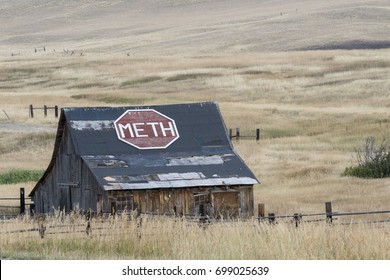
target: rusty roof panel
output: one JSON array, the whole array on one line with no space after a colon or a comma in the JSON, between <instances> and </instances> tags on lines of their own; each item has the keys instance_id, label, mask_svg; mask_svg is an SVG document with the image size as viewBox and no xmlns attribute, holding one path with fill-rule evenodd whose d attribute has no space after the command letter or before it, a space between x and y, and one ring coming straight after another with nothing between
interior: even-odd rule
<instances>
[{"instance_id":1,"label":"rusty roof panel","mask_svg":"<svg viewBox=\"0 0 390 280\"><path fill-rule=\"evenodd\" d=\"M170 189L188 187L201 187L216 186L227 185L225 186L234 185L252 185L258 183L255 179L247 177L242 177L238 178L212 178L206 179L184 180L162 181L154 181L135 183L134 184L128 183L108 183L103 186L105 191L118 190L133 190L156 189Z\"/></svg>"},{"instance_id":2,"label":"rusty roof panel","mask_svg":"<svg viewBox=\"0 0 390 280\"><path fill-rule=\"evenodd\" d=\"M223 157L232 156L234 155L232 154L228 154L230 155L219 155L199 156L186 157L176 158L170 158L168 163L167 166L173 166L192 165L208 165L221 164L225 163Z\"/></svg>"},{"instance_id":3,"label":"rusty roof panel","mask_svg":"<svg viewBox=\"0 0 390 280\"><path fill-rule=\"evenodd\" d=\"M249 185L258 183L256 179L249 170L234 153L210 156L178 157L171 157L162 155L158 158L151 156L140 159L138 156L121 155L116 157L112 155L106 156L82 156L83 159L93 172L100 183L106 190L117 189L124 189L157 188L169 188L199 186L230 185ZM102 168L102 163L106 163Z\"/></svg>"}]
</instances>

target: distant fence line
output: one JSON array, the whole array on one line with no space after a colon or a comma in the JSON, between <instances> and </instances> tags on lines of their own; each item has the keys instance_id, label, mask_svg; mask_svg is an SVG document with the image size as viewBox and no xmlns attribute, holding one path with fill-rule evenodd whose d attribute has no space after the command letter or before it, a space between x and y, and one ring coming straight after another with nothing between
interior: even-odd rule
<instances>
[{"instance_id":1,"label":"distant fence line","mask_svg":"<svg viewBox=\"0 0 390 280\"><path fill-rule=\"evenodd\" d=\"M325 221L329 225L347 225L360 224L389 223L390 219L356 222L344 222L334 223L334 220L341 216L367 215L382 214L390 214L390 210L349 212L332 212L332 202L325 202L325 212L303 214L299 213L295 213L291 215L277 215L274 213L265 214L265 204L262 203L258 204L258 214L257 219L246 219L248 220L238 219L234 220L230 219L218 219L207 216L204 205L200 205L199 214L190 216L180 215L176 213L160 215L158 213L144 212L135 213L133 212L126 212L119 214L98 216L90 210L83 214L76 212L62 216L72 215L77 219L70 219L69 225L64 222L58 225L46 225L46 218L55 215L51 214L38 214L32 217L37 220L38 226L33 228L21 229L17 229L9 231L0 231L0 234L8 234L19 233L38 232L40 238L44 238L48 234L52 235L59 234L84 233L89 237L93 230L95 235L105 235L109 233L105 232L98 232L104 230L108 231L112 230L111 222L113 217L125 215L123 221L133 224L135 232L140 239L142 235L142 224L144 219L157 221L165 217L179 218L189 222L197 224L205 229L209 226L216 223L226 222L226 224L242 221L257 221L258 224L267 223L271 225L277 225L279 220L289 219L288 223L293 223L297 228L303 223L309 223ZM92 219L96 219L97 223L92 224ZM320 217L317 219L311 219L314 217ZM307 220L302 220L305 218L311 218Z\"/></svg>"},{"instance_id":2,"label":"distant fence line","mask_svg":"<svg viewBox=\"0 0 390 280\"><path fill-rule=\"evenodd\" d=\"M37 48L34 49L35 54L36 53L39 52L43 52L41 51L46 52L46 48L44 45L43 47Z\"/></svg>"},{"instance_id":3,"label":"distant fence line","mask_svg":"<svg viewBox=\"0 0 390 280\"><path fill-rule=\"evenodd\" d=\"M29 106L29 116L30 118L34 118L34 110L43 110L44 116L45 117L47 117L48 111L49 110L54 110L54 114L57 119L58 117L59 107L57 105L53 106L49 106L45 105L42 107L34 107L31 103Z\"/></svg>"},{"instance_id":4,"label":"distant fence line","mask_svg":"<svg viewBox=\"0 0 390 280\"><path fill-rule=\"evenodd\" d=\"M277 215L274 213L268 213L268 215L265 215L265 205L262 203L258 204L258 221L261 222L267 221L271 224L276 224L278 219L291 219L294 223L297 228L301 222L315 222L326 221L327 224L333 224L333 220L338 219L334 217L347 216L365 215L384 214L390 214L390 210L370 211L348 212L332 212L332 202L325 202L325 212L319 213L311 213L307 214L295 213L291 215ZM383 220L379 220L362 222L357 222L337 223L343 225L357 224L364 223L383 223L390 222L390 219ZM302 219L308 217L321 217L318 219L304 220Z\"/></svg>"},{"instance_id":5,"label":"distant fence line","mask_svg":"<svg viewBox=\"0 0 390 280\"><path fill-rule=\"evenodd\" d=\"M252 138L256 139L256 141L260 140L260 135L261 137L260 130L261 129L257 128L255 130L254 135L242 135L240 132L240 128L235 128L235 134L233 134L233 130L231 127L229 130L229 137L230 139L234 139L238 140L244 138L244 139L248 139Z\"/></svg>"}]
</instances>

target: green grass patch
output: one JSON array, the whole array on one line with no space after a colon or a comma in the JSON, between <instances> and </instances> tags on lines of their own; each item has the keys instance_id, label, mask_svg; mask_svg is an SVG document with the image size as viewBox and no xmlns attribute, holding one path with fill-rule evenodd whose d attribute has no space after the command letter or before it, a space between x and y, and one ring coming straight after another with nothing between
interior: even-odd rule
<instances>
[{"instance_id":1,"label":"green grass patch","mask_svg":"<svg viewBox=\"0 0 390 280\"><path fill-rule=\"evenodd\" d=\"M22 183L26 182L37 181L41 178L44 173L44 170L33 170L17 169L13 169L11 170L0 174L0 184L13 184Z\"/></svg>"},{"instance_id":2,"label":"green grass patch","mask_svg":"<svg viewBox=\"0 0 390 280\"><path fill-rule=\"evenodd\" d=\"M269 71L257 70L247 70L241 73L244 75L269 75L273 74L273 73Z\"/></svg>"},{"instance_id":3,"label":"green grass patch","mask_svg":"<svg viewBox=\"0 0 390 280\"><path fill-rule=\"evenodd\" d=\"M150 76L146 77L138 79L125 81L126 82L121 83L120 87L128 87L140 85L153 82L156 81L161 80L161 77L157 76Z\"/></svg>"},{"instance_id":4,"label":"green grass patch","mask_svg":"<svg viewBox=\"0 0 390 280\"><path fill-rule=\"evenodd\" d=\"M81 84L70 86L69 85L68 89L80 89L97 88L103 88L108 87L111 85L100 83L87 83L85 84Z\"/></svg>"},{"instance_id":5,"label":"green grass patch","mask_svg":"<svg viewBox=\"0 0 390 280\"><path fill-rule=\"evenodd\" d=\"M384 139L380 145L376 145L376 138L371 136L367 138L364 145L360 148L355 148L356 154L356 158L357 166L347 167L344 171L342 175L347 176L351 176L363 178L386 178L390 177L390 150L385 140Z\"/></svg>"},{"instance_id":6,"label":"green grass patch","mask_svg":"<svg viewBox=\"0 0 390 280\"><path fill-rule=\"evenodd\" d=\"M185 80L202 78L215 77L221 76L220 74L206 73L190 73L186 74L180 74L167 78L167 81L170 82L180 81Z\"/></svg>"},{"instance_id":7,"label":"green grass patch","mask_svg":"<svg viewBox=\"0 0 390 280\"><path fill-rule=\"evenodd\" d=\"M90 96L92 95L84 94L79 94L77 95L72 95L71 98L79 100L80 99L91 99Z\"/></svg>"}]
</instances>

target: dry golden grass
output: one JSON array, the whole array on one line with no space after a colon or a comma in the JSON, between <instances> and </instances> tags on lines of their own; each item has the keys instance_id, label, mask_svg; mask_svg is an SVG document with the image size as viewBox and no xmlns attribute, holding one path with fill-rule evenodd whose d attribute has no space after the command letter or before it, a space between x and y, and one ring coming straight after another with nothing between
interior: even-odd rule
<instances>
[{"instance_id":1,"label":"dry golden grass","mask_svg":"<svg viewBox=\"0 0 390 280\"><path fill-rule=\"evenodd\" d=\"M2 257L24 259L240 259L244 260L263 259L311 259L315 260L330 259L388 259L390 250L388 239L390 232L389 226L367 225L339 226L331 226L323 224L302 224L298 229L291 223L272 225L252 221L229 223L218 223L210 225L206 228L200 227L196 223L183 220L170 218L144 221L141 228L137 228L137 223L120 218L104 220L92 220L90 234L86 235L86 221L79 217L58 215L46 220L44 224L46 228L45 235L41 240L38 231L17 232L30 229L38 229L38 221L27 218L11 222L3 221L0 240ZM8 234L4 231L13 232Z\"/></svg>"},{"instance_id":2,"label":"dry golden grass","mask_svg":"<svg viewBox=\"0 0 390 280\"><path fill-rule=\"evenodd\" d=\"M120 106L217 101L228 128L240 127L242 134L254 134L256 127L261 129L261 141L243 140L232 144L262 183L255 187L255 203L265 203L266 211L281 214L323 212L325 201L333 201L333 210L339 212L389 210L390 192L389 179L371 180L341 177L344 168L352 164L354 149L369 136L389 139L390 53L386 50L368 50L363 48L389 47L389 1L326 0L310 1L199 0L113 1L19 1L3 0L0 22L0 173L13 169L45 169L52 155L57 122L52 111L46 119L42 112L36 111L34 120L29 118L28 106ZM274 227L245 222L229 225L215 224L205 231L191 225L169 221L145 224L142 240L135 239L134 227L118 221L112 221L113 234L86 236L82 234L49 235L42 240L36 237L38 232L0 235L0 257L20 258L81 259L125 258L144 259L247 259L389 259L389 228L370 225L347 227L327 227L323 225L305 225L298 229L284 223ZM17 197L22 186L28 194L36 182L0 186L0 197ZM2 223L2 230L35 227L37 222L27 218ZM362 50L296 51L304 49L332 49L336 48ZM58 217L47 222L52 225L60 224ZM378 215L374 219L388 219L388 215Z\"/></svg>"},{"instance_id":3,"label":"dry golden grass","mask_svg":"<svg viewBox=\"0 0 390 280\"><path fill-rule=\"evenodd\" d=\"M136 105L209 101L218 101L228 128L240 127L242 134L254 134L255 128L261 128L261 142L248 141L234 142L236 148L261 181L255 192L256 202L264 202L275 211L279 212L278 205L283 205L285 211L318 211L318 207L326 200L343 201L350 197L347 205L355 204L358 208L377 208L386 207L382 201L375 206L364 202L369 197L388 198L389 192L386 186L386 180L367 181L341 177L342 170L351 163L354 147L361 144L366 137L372 135L378 138L389 137L388 123L389 61L388 51L326 51L261 54L244 54L239 56L191 57L160 57L137 59L118 56L86 57L76 58L51 55L37 58L4 60L1 70L3 79L1 83L0 105L9 116L10 120L1 112L1 123L8 125L0 137L1 165L0 170L5 171L11 168L45 168L51 156L56 123L53 113L46 118L38 110L34 119L28 119L28 105L94 106ZM368 191L364 198L357 192L346 191L348 185L364 189L377 186L383 194ZM302 205L302 199L309 195L315 197L317 192L322 194L316 200ZM292 193L285 198L284 193L290 189ZM43 127L44 132L35 130Z\"/></svg>"},{"instance_id":4,"label":"dry golden grass","mask_svg":"<svg viewBox=\"0 0 390 280\"><path fill-rule=\"evenodd\" d=\"M384 50L372 51L326 51L256 54L243 54L239 56L188 57L160 57L134 59L118 55L76 58L51 55L39 57L2 60L0 105L9 116L10 121L0 111L2 130L0 137L0 173L13 168L45 169L51 157L57 119L51 114L46 118L38 111L34 119L28 119L28 105L93 106L137 105L209 101L218 101L228 128L241 127L241 134L255 134L255 128L261 128L261 141L247 140L233 141L233 145L261 182L255 189L255 204L265 203L266 211L281 214L324 212L324 202L332 200L334 212L389 210L390 191L387 179L367 180L340 176L346 166L353 164L354 147L361 145L367 136L390 139L388 115L390 86L389 71L389 53ZM102 258L211 259L232 258L299 259L388 259L389 228L368 225L330 228L323 225L306 225L298 230L288 225L272 227L238 223L231 225L214 225L205 231L192 226L179 225L179 231L171 231L173 226L152 225L166 232L168 238L157 238L154 230L145 228L145 236L139 241L135 240L133 227L112 236L88 238L84 235L53 235L41 240L35 234L26 240L23 235L1 235L1 255L16 258ZM25 187L27 194L35 183L1 185L1 197L18 196L20 187ZM388 213L369 218L353 217L354 221L369 219L388 219ZM339 223L352 218L340 218Z\"/></svg>"}]
</instances>

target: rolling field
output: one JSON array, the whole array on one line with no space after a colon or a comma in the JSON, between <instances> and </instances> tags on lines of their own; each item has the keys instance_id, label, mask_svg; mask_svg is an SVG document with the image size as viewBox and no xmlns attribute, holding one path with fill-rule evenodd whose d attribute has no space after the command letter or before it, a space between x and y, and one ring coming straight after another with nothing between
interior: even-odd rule
<instances>
[{"instance_id":1,"label":"rolling field","mask_svg":"<svg viewBox=\"0 0 390 280\"><path fill-rule=\"evenodd\" d=\"M29 1L3 1L0 12L0 25L8 27L0 32L0 174L13 169L41 170L46 168L51 158L58 121L52 112L44 119L42 111L36 111L34 119L29 118L28 106L124 106L217 101L228 128L240 128L243 135L254 134L257 127L261 130L261 141L247 140L233 141L234 147L262 183L254 188L255 204L265 203L266 211L280 214L324 212L324 202L332 200L334 212L390 210L390 179L360 179L342 176L344 169L354 164L355 149L363 144L367 137L374 136L379 143L384 139L390 140L390 80L389 23L390 7L386 1L316 1L315 5L310 1L238 1L175 1L134 1L130 4L124 1L68 1L66 8L62 2L36 0L34 6L29 6ZM134 225L127 227L120 221L113 221L114 237L105 235L54 235L39 239L38 234L0 234L0 257L29 259L34 258L65 259L374 259L389 259L389 224L356 226L328 227L323 224L304 225L297 230L291 225L259 225L253 221L231 225L214 225L205 231L185 223L176 225L170 221L152 222L145 225L143 238L139 242L133 233ZM35 182L0 185L0 197L17 197L21 186L31 190ZM2 224L2 231L34 226L37 221L27 219ZM371 219L389 219L389 214L383 214ZM350 217L340 217L339 222L350 221ZM161 235L160 228L167 238L157 239ZM360 221L364 217L353 217L353 221Z\"/></svg>"}]
</instances>

